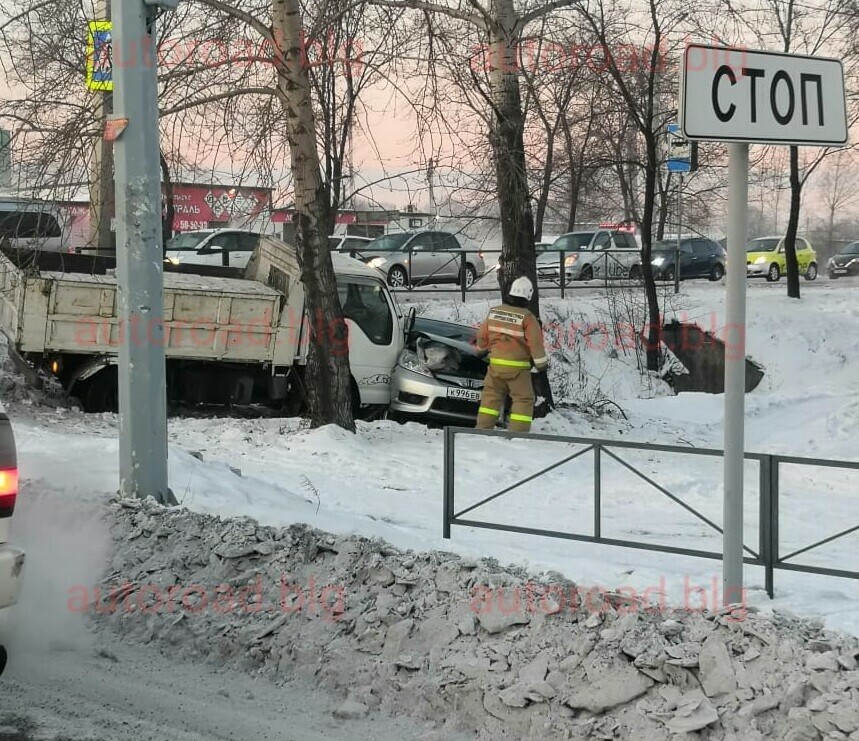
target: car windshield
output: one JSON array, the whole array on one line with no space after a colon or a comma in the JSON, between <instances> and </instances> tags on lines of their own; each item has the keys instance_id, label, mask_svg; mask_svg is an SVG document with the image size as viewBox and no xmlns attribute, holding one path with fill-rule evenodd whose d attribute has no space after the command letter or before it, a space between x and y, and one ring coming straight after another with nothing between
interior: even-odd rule
<instances>
[{"instance_id":1,"label":"car windshield","mask_svg":"<svg viewBox=\"0 0 859 741\"><path fill-rule=\"evenodd\" d=\"M213 231L195 231L182 233L177 235L168 241L167 246L167 250L180 251L194 251L203 240L213 234Z\"/></svg>"},{"instance_id":2,"label":"car windshield","mask_svg":"<svg viewBox=\"0 0 859 741\"><path fill-rule=\"evenodd\" d=\"M566 251L576 251L584 249L588 247L594 235L594 232L579 232L571 234L563 235L550 246L553 251L563 250Z\"/></svg>"},{"instance_id":3,"label":"car windshield","mask_svg":"<svg viewBox=\"0 0 859 741\"><path fill-rule=\"evenodd\" d=\"M367 245L367 251L396 251L402 248L409 239L411 235L406 233L393 234L385 235L374 240Z\"/></svg>"},{"instance_id":4,"label":"car windshield","mask_svg":"<svg viewBox=\"0 0 859 741\"><path fill-rule=\"evenodd\" d=\"M770 252L775 251L780 241L780 238L762 238L751 241L747 246L747 253L762 252Z\"/></svg>"},{"instance_id":5,"label":"car windshield","mask_svg":"<svg viewBox=\"0 0 859 741\"><path fill-rule=\"evenodd\" d=\"M850 244L849 244L840 250L839 254L850 255L859 255L859 242L855 242Z\"/></svg>"}]
</instances>

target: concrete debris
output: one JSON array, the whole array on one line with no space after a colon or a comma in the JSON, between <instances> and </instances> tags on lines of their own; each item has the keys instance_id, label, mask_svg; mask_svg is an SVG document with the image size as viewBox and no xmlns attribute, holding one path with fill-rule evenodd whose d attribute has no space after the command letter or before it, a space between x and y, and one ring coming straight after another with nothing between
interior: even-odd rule
<instances>
[{"instance_id":1,"label":"concrete debris","mask_svg":"<svg viewBox=\"0 0 859 741\"><path fill-rule=\"evenodd\" d=\"M439 739L448 731L471 731L478 740L609 739L736 741L859 739L859 638L824 631L823 624L778 612L768 616L750 611L739 621L736 611L709 613L642 605L615 592L574 605L551 597L577 588L558 574L530 574L521 569L503 568L492 559L464 559L449 553L401 551L381 541L355 536L334 536L303 525L264 528L249 518L225 519L139 501L117 500L110 510L115 544L91 614L97 629L108 629L163 648L178 658L203 659L228 671L249 672L282 684L298 679L342 697L332 715L346 722L379 711L433 722Z\"/></svg>"}]
</instances>

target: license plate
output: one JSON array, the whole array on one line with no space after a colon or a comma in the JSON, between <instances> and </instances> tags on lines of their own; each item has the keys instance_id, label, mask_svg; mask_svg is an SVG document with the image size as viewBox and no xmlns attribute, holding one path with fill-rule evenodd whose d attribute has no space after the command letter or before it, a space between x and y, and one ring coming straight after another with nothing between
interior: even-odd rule
<instances>
[{"instance_id":1,"label":"license plate","mask_svg":"<svg viewBox=\"0 0 859 741\"><path fill-rule=\"evenodd\" d=\"M479 402L481 398L481 392L477 390L458 388L448 388L447 393L447 398L462 399Z\"/></svg>"},{"instance_id":2,"label":"license plate","mask_svg":"<svg viewBox=\"0 0 859 741\"><path fill-rule=\"evenodd\" d=\"M845 274L848 272L846 268L837 268L832 271L836 274Z\"/></svg>"}]
</instances>

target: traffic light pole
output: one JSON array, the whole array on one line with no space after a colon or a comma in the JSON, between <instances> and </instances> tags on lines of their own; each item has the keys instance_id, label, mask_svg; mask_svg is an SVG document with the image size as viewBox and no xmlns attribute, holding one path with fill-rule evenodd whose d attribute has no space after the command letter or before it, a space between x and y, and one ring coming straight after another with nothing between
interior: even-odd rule
<instances>
[{"instance_id":1,"label":"traffic light pole","mask_svg":"<svg viewBox=\"0 0 859 741\"><path fill-rule=\"evenodd\" d=\"M112 4L113 38L114 112L112 117L115 164L118 304L121 336L119 351L120 488L123 495L143 498L151 496L161 503L176 502L168 488L165 362L163 312L163 269L157 90L157 64L155 19L160 7L142 0L123 0Z\"/></svg>"}]
</instances>

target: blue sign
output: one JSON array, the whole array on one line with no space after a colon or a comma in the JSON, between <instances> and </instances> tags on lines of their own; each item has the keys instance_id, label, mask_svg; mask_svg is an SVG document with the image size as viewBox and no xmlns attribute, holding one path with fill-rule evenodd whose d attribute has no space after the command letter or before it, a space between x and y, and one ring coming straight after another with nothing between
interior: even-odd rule
<instances>
[{"instance_id":1,"label":"blue sign","mask_svg":"<svg viewBox=\"0 0 859 741\"><path fill-rule=\"evenodd\" d=\"M680 133L680 128L678 124L668 124L668 153L666 161L666 168L669 172L684 173L691 172L692 145L690 141L682 137Z\"/></svg>"}]
</instances>

